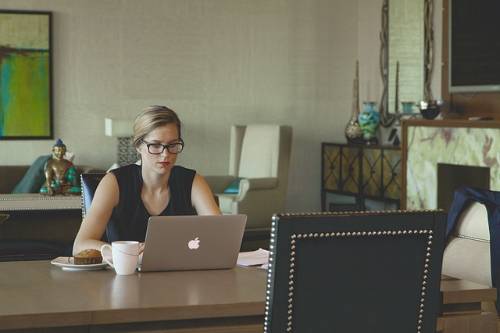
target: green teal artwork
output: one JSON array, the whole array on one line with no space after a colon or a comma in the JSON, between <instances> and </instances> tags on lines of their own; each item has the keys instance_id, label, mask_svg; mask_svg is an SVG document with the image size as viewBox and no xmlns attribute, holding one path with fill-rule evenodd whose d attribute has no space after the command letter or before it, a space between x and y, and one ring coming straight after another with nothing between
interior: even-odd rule
<instances>
[{"instance_id":1,"label":"green teal artwork","mask_svg":"<svg viewBox=\"0 0 500 333\"><path fill-rule=\"evenodd\" d=\"M0 11L0 140L11 139L47 139L52 138L51 62L51 13L35 11Z\"/></svg>"}]
</instances>

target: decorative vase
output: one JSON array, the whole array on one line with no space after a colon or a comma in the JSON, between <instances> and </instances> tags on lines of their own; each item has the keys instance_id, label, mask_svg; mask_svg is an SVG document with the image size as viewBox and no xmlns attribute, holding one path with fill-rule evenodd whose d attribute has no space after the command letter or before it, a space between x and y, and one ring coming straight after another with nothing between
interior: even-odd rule
<instances>
[{"instance_id":1,"label":"decorative vase","mask_svg":"<svg viewBox=\"0 0 500 333\"><path fill-rule=\"evenodd\" d=\"M359 116L353 114L353 115L349 121L345 129L345 136L348 142L352 144L358 144L363 143L363 133L357 118Z\"/></svg>"},{"instance_id":2,"label":"decorative vase","mask_svg":"<svg viewBox=\"0 0 500 333\"><path fill-rule=\"evenodd\" d=\"M376 136L378 127L380 122L380 115L376 108L376 102L368 101L363 103L363 111L359 114L358 121L360 126L363 134L363 138L366 144L377 144L378 140Z\"/></svg>"},{"instance_id":3,"label":"decorative vase","mask_svg":"<svg viewBox=\"0 0 500 333\"><path fill-rule=\"evenodd\" d=\"M402 108L402 112L407 114L411 114L413 113L413 109L415 105L415 103L411 101L403 101L402 103L401 101Z\"/></svg>"},{"instance_id":4,"label":"decorative vase","mask_svg":"<svg viewBox=\"0 0 500 333\"><path fill-rule=\"evenodd\" d=\"M360 126L358 121L359 113L359 65L358 61L356 62L355 77L353 87L353 101L352 112L351 117L346 126L345 131L345 136L348 142L352 144L359 144L363 143L363 133Z\"/></svg>"}]
</instances>

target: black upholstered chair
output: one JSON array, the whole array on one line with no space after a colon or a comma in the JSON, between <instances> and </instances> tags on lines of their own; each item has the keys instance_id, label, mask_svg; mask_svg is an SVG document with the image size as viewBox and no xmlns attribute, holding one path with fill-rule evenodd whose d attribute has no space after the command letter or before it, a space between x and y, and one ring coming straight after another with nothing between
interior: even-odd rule
<instances>
[{"instance_id":1,"label":"black upholstered chair","mask_svg":"<svg viewBox=\"0 0 500 333\"><path fill-rule=\"evenodd\" d=\"M105 173L82 173L81 176L81 190L82 212L82 218L85 218L86 213L89 209L96 190L99 183L105 175ZM103 241L107 241L107 232L105 232L102 239Z\"/></svg>"},{"instance_id":2,"label":"black upholstered chair","mask_svg":"<svg viewBox=\"0 0 500 333\"><path fill-rule=\"evenodd\" d=\"M286 332L348 332L393 333L410 332L423 333L436 331L436 322L440 304L440 280L444 238L445 216L443 212L422 211L418 212L331 213L278 215L273 218L271 241L271 251L267 283L264 333Z\"/></svg>"},{"instance_id":3,"label":"black upholstered chair","mask_svg":"<svg viewBox=\"0 0 500 333\"><path fill-rule=\"evenodd\" d=\"M99 183L102 179L106 173L82 173L81 176L81 187L82 209L82 217L84 218L87 210L89 209L96 189Z\"/></svg>"}]
</instances>

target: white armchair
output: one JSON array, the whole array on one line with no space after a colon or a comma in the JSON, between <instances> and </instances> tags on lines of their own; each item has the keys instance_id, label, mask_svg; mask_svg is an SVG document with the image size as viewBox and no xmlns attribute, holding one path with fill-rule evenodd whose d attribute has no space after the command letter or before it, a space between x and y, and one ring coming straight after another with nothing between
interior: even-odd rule
<instances>
[{"instance_id":1,"label":"white armchair","mask_svg":"<svg viewBox=\"0 0 500 333\"><path fill-rule=\"evenodd\" d=\"M206 176L207 181L218 198L220 209L225 214L244 214L248 215L247 229L259 229L270 228L272 215L276 213L283 212L285 203L287 187L292 135L292 130L290 126L270 125L232 125L231 130L229 172L229 176ZM225 189L233 182L239 179L239 185L234 194L223 193Z\"/></svg>"}]
</instances>

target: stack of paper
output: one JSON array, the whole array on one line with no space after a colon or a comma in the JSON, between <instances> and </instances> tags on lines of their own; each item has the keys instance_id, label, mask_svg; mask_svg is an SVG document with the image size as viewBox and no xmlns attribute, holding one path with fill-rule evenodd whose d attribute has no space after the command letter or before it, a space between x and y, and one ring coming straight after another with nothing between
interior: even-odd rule
<instances>
[{"instance_id":1,"label":"stack of paper","mask_svg":"<svg viewBox=\"0 0 500 333\"><path fill-rule=\"evenodd\" d=\"M264 249L260 248L254 251L248 252L243 252L239 253L238 257L237 264L241 266L257 266L260 268L267 269L268 262L269 258L269 251Z\"/></svg>"}]
</instances>

